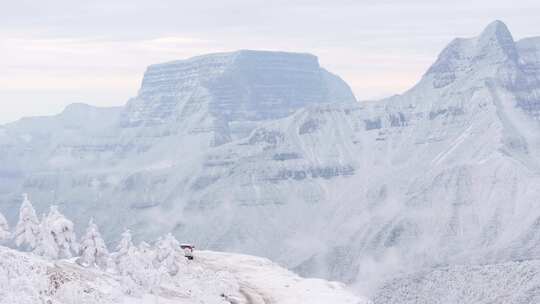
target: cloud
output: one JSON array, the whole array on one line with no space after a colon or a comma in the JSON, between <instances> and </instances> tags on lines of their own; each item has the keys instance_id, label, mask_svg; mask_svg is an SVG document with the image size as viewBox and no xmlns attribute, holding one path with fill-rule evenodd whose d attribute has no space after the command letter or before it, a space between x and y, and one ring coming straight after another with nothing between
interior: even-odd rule
<instances>
[{"instance_id":1,"label":"cloud","mask_svg":"<svg viewBox=\"0 0 540 304\"><path fill-rule=\"evenodd\" d=\"M126 86L126 80L141 79L145 66L160 61L171 60L211 51L211 47L207 46L209 42L205 40L188 37L170 36L146 40L115 40L96 38L20 38L4 37L0 34L0 44L3 54L0 58L0 65L6 73L0 75L1 90L20 89L72 89L84 87L97 89L118 87L122 88Z\"/></svg>"}]
</instances>

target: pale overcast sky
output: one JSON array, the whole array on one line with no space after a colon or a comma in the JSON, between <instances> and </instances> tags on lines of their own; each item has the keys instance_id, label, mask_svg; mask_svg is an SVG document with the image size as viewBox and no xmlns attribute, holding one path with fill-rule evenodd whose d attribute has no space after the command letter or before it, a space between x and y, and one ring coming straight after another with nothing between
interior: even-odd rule
<instances>
[{"instance_id":1,"label":"pale overcast sky","mask_svg":"<svg viewBox=\"0 0 540 304\"><path fill-rule=\"evenodd\" d=\"M258 49L309 52L318 56L322 65L343 78L350 84L359 100L373 99L401 92L413 85L434 60L441 49L454 37L476 36L491 20L500 19L506 23L516 39L531 36L540 36L540 0L460 0L448 1L426 0L352 0L281 0L273 1L251 0L202 0L192 1L170 0L46 0L0 0L0 123L13 121L23 116L54 114L70 103L81 102L102 106L123 104L136 93L147 65L211 52L241 49Z\"/></svg>"}]
</instances>

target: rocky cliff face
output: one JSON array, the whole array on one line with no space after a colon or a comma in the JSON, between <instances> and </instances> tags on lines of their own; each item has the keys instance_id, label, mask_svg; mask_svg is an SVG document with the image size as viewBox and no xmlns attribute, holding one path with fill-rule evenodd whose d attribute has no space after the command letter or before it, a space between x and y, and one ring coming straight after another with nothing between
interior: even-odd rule
<instances>
[{"instance_id":1,"label":"rocky cliff face","mask_svg":"<svg viewBox=\"0 0 540 304\"><path fill-rule=\"evenodd\" d=\"M347 84L340 79L321 68L316 57L308 54L301 54L244 50L231 53L205 55L189 59L150 66L145 74L138 96L128 102L122 121L122 127L150 126L185 121L196 115L207 114L213 122L211 127L220 134L216 144L221 144L235 138L244 136L251 131L253 122L282 118L305 106L333 102L354 102L355 98Z\"/></svg>"},{"instance_id":2,"label":"rocky cliff face","mask_svg":"<svg viewBox=\"0 0 540 304\"><path fill-rule=\"evenodd\" d=\"M116 235L127 225L143 239L171 230L181 239L214 249L238 251L269 257L303 273L361 284L386 280L388 275L441 264L489 262L498 263L518 259L540 258L539 218L540 142L538 121L540 40L532 38L515 42L503 22L493 22L477 37L452 41L416 86L402 95L375 102L356 103L346 84L318 66L316 58L310 55L245 51L201 57L149 67L138 96L120 110L110 110L111 123L74 131L61 126L53 133L36 120L8 125L0 129L2 174L1 209L14 218L21 192L29 192L36 202L45 205L57 200L67 214L82 222L91 214L103 219L102 228L107 235ZM62 121L60 116L46 121Z\"/></svg>"}]
</instances>

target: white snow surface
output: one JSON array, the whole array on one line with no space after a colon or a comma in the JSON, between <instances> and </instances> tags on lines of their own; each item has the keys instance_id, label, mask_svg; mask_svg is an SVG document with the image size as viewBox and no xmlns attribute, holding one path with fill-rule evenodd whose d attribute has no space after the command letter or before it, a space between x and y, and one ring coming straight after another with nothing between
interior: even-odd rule
<instances>
[{"instance_id":1,"label":"white snow surface","mask_svg":"<svg viewBox=\"0 0 540 304\"><path fill-rule=\"evenodd\" d=\"M243 295L252 303L281 303L285 304L306 303L370 303L367 300L358 298L345 291L347 289L343 283L331 282L320 279L306 279L298 276L268 260L245 255L221 253L217 252L205 251L197 253L197 257L204 266L214 270L231 272L238 282L239 286L239 293ZM261 271L261 269L267 269L272 271Z\"/></svg>"},{"instance_id":2,"label":"white snow surface","mask_svg":"<svg viewBox=\"0 0 540 304\"><path fill-rule=\"evenodd\" d=\"M178 303L222 304L235 303L239 304L338 303L364 304L369 302L350 293L342 284L316 280L303 279L267 260L249 256L210 252L197 252L197 258L191 262L179 261L183 269L174 277L162 276L160 285L151 293L146 293L136 296L123 294L123 282L120 276L112 272L101 271L94 268L82 268L72 261L66 260L52 262L44 260L32 254L23 253L0 246L0 304L34 304L38 303L57 304L111 304L115 303L132 304L169 304Z\"/></svg>"},{"instance_id":3,"label":"white snow surface","mask_svg":"<svg viewBox=\"0 0 540 304\"><path fill-rule=\"evenodd\" d=\"M381 288L374 300L374 304L413 304L449 304L453 303L470 304L523 304L540 303L540 261L535 260L517 261L497 264L477 265L455 265L423 270L411 275L396 278Z\"/></svg>"}]
</instances>

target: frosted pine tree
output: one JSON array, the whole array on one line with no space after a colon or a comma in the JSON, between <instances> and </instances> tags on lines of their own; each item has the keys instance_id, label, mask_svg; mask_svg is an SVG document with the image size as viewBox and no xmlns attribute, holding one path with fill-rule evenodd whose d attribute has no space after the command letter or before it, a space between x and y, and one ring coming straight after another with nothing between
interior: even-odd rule
<instances>
[{"instance_id":1,"label":"frosted pine tree","mask_svg":"<svg viewBox=\"0 0 540 304\"><path fill-rule=\"evenodd\" d=\"M118 272L122 276L123 288L123 292L130 295L135 296L141 295L143 290L150 289L149 278L152 277L154 269L147 271L147 252L141 253L134 245L132 241L132 236L130 230L127 230L122 233L122 237L117 247L117 251L112 255Z\"/></svg>"},{"instance_id":2,"label":"frosted pine tree","mask_svg":"<svg viewBox=\"0 0 540 304\"><path fill-rule=\"evenodd\" d=\"M34 208L28 198L27 194L23 194L23 202L20 208L19 216L19 220L16 226L15 231L15 242L18 247L25 245L28 249L33 250L36 246L39 239L40 228L39 225L39 221Z\"/></svg>"},{"instance_id":3,"label":"frosted pine tree","mask_svg":"<svg viewBox=\"0 0 540 304\"><path fill-rule=\"evenodd\" d=\"M0 213L0 242L7 240L11 237L11 233L10 232L8 223L6 219L3 215L4 214Z\"/></svg>"},{"instance_id":4,"label":"frosted pine tree","mask_svg":"<svg viewBox=\"0 0 540 304\"><path fill-rule=\"evenodd\" d=\"M136 252L136 248L133 244L130 230L127 230L122 233L122 237L117 247L117 251L114 254L114 261L116 265L119 272L124 273L132 262L135 257L134 256Z\"/></svg>"},{"instance_id":5,"label":"frosted pine tree","mask_svg":"<svg viewBox=\"0 0 540 304\"><path fill-rule=\"evenodd\" d=\"M50 211L47 217L48 225L56 243L59 249L59 256L65 258L72 258L72 253L78 251L76 240L76 235L75 235L73 222L69 220L62 214L58 210L57 206L51 206Z\"/></svg>"},{"instance_id":6,"label":"frosted pine tree","mask_svg":"<svg viewBox=\"0 0 540 304\"><path fill-rule=\"evenodd\" d=\"M72 252L77 252L77 244L72 222L59 212L57 206L51 206L48 214L42 218L40 225L40 235L36 249L34 252L38 254L52 259L63 258L72 258Z\"/></svg>"},{"instance_id":7,"label":"frosted pine tree","mask_svg":"<svg viewBox=\"0 0 540 304\"><path fill-rule=\"evenodd\" d=\"M109 257L109 253L105 243L99 232L97 225L93 222L93 218L89 222L88 227L84 236L82 237L80 245L80 256L77 260L78 264L83 266L90 267L97 266L103 269L107 269L107 264Z\"/></svg>"},{"instance_id":8,"label":"frosted pine tree","mask_svg":"<svg viewBox=\"0 0 540 304\"><path fill-rule=\"evenodd\" d=\"M35 249L32 251L36 254L51 259L57 259L59 254L59 250L54 238L47 224L47 216L42 214L42 218L39 225L39 232L38 237Z\"/></svg>"},{"instance_id":9,"label":"frosted pine tree","mask_svg":"<svg viewBox=\"0 0 540 304\"><path fill-rule=\"evenodd\" d=\"M155 257L155 253L149 244L142 241L138 247L133 245L130 231L126 230L122 235L122 239L117 247L117 252L114 253L114 258L117 269L122 278L124 293L132 295L140 295L142 291L153 292L159 285L160 279L162 272L153 266L153 262Z\"/></svg>"},{"instance_id":10,"label":"frosted pine tree","mask_svg":"<svg viewBox=\"0 0 540 304\"><path fill-rule=\"evenodd\" d=\"M154 267L160 267L164 268L166 272L173 276L177 274L179 270L179 267L176 261L177 259L177 254L180 244L173 235L169 233L162 239L160 238L156 244L156 254L154 262Z\"/></svg>"},{"instance_id":11,"label":"frosted pine tree","mask_svg":"<svg viewBox=\"0 0 540 304\"><path fill-rule=\"evenodd\" d=\"M122 237L117 247L117 256L123 256L127 255L135 249L135 248L132 241L132 236L129 228L122 233Z\"/></svg>"}]
</instances>

